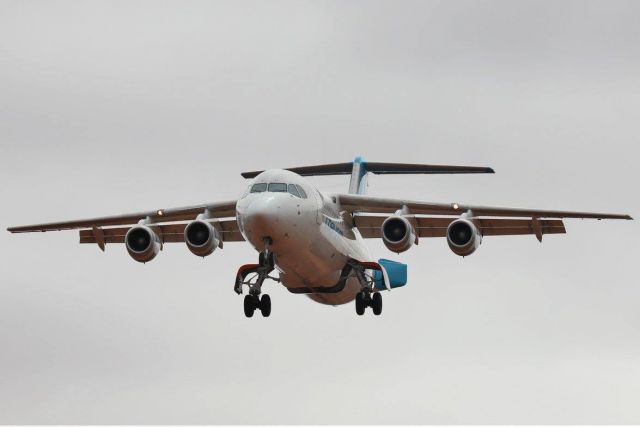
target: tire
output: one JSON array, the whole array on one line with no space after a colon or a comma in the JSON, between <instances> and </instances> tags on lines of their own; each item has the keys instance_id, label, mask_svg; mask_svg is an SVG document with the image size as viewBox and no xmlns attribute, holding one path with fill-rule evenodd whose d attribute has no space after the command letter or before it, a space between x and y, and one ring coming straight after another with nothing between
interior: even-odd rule
<instances>
[{"instance_id":1,"label":"tire","mask_svg":"<svg viewBox=\"0 0 640 427\"><path fill-rule=\"evenodd\" d=\"M234 291L238 294L242 294L242 283L243 279L239 273L236 277L234 288Z\"/></svg>"},{"instance_id":2,"label":"tire","mask_svg":"<svg viewBox=\"0 0 640 427\"><path fill-rule=\"evenodd\" d=\"M260 300L260 307L261 313L263 317L269 317L271 313L271 300L269 295L267 294L263 294Z\"/></svg>"},{"instance_id":3,"label":"tire","mask_svg":"<svg viewBox=\"0 0 640 427\"><path fill-rule=\"evenodd\" d=\"M360 317L364 314L366 306L362 293L358 293L356 296L355 300L356 312Z\"/></svg>"},{"instance_id":4,"label":"tire","mask_svg":"<svg viewBox=\"0 0 640 427\"><path fill-rule=\"evenodd\" d=\"M244 302L244 313L247 318L251 318L253 315L256 308L254 300L254 297L251 295L245 295Z\"/></svg>"},{"instance_id":5,"label":"tire","mask_svg":"<svg viewBox=\"0 0 640 427\"><path fill-rule=\"evenodd\" d=\"M377 292L373 294L371 304L374 315L380 315L382 311L382 298L381 293Z\"/></svg>"}]
</instances>

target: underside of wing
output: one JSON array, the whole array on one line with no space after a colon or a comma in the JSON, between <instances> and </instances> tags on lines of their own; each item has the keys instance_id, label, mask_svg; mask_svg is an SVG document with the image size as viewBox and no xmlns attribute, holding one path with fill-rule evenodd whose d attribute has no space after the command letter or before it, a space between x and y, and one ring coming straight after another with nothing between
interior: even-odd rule
<instances>
[{"instance_id":1,"label":"underside of wing","mask_svg":"<svg viewBox=\"0 0 640 427\"><path fill-rule=\"evenodd\" d=\"M562 220L540 220L539 224L530 219L481 218L480 218L476 220L483 236L528 235L538 235L538 224L541 235L548 234L562 234L567 233ZM409 216L410 221L417 225L416 230L418 237L428 238L433 237L446 237L447 228L456 218L429 217ZM358 229L363 238L382 238L382 224L389 216L356 215L354 219L354 224Z\"/></svg>"},{"instance_id":2,"label":"underside of wing","mask_svg":"<svg viewBox=\"0 0 640 427\"><path fill-rule=\"evenodd\" d=\"M80 239L80 244L95 244L102 243L106 244L113 243L124 243L126 234L131 227L114 227L112 228L101 228L83 229L79 231ZM151 227L161 240L161 243L185 243L184 231L187 224L182 223L176 224L152 225ZM235 219L231 219L212 222L213 227L216 228L223 242L234 242L245 241L239 229Z\"/></svg>"}]
</instances>

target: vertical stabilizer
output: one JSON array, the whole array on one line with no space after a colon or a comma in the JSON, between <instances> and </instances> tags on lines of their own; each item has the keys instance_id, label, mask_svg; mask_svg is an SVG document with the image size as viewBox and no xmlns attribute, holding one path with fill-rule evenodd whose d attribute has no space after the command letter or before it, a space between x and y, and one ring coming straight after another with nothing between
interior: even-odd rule
<instances>
[{"instance_id":1,"label":"vertical stabilizer","mask_svg":"<svg viewBox=\"0 0 640 427\"><path fill-rule=\"evenodd\" d=\"M367 171L366 164L364 160L360 155L354 159L351 173L351 177L349 187L349 194L366 194L366 178Z\"/></svg>"}]
</instances>

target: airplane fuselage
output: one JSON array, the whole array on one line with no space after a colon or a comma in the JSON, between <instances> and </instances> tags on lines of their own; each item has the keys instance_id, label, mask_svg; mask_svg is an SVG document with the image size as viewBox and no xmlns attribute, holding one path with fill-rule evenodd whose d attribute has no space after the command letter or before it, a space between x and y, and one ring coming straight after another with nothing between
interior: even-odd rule
<instances>
[{"instance_id":1,"label":"airplane fuselage","mask_svg":"<svg viewBox=\"0 0 640 427\"><path fill-rule=\"evenodd\" d=\"M282 285L293 291L314 288L330 288L336 285L343 269L349 260L368 261L372 260L357 229L340 217L338 206L332 198L322 193L301 176L287 170L268 170L257 176L236 206L236 217L241 232L246 240L259 252L265 251L265 238L269 243L269 249L275 254L275 266L279 272ZM356 277L350 277L343 289L333 293L313 293L308 295L315 301L332 305L343 304L353 300L362 287Z\"/></svg>"}]
</instances>

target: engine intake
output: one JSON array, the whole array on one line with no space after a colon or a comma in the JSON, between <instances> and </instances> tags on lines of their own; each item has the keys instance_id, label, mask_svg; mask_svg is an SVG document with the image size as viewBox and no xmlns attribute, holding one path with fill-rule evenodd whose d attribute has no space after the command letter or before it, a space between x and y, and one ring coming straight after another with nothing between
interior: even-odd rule
<instances>
[{"instance_id":1,"label":"engine intake","mask_svg":"<svg viewBox=\"0 0 640 427\"><path fill-rule=\"evenodd\" d=\"M450 248L454 253L460 256L467 256L472 254L480 246L482 237L476 225L470 220L461 218L450 223L447 229L447 241Z\"/></svg>"},{"instance_id":2,"label":"engine intake","mask_svg":"<svg viewBox=\"0 0 640 427\"><path fill-rule=\"evenodd\" d=\"M154 259L160 250L160 239L152 229L144 225L139 225L133 227L128 230L125 236L125 245L130 256L135 260L139 262L145 263Z\"/></svg>"},{"instance_id":3,"label":"engine intake","mask_svg":"<svg viewBox=\"0 0 640 427\"><path fill-rule=\"evenodd\" d=\"M217 230L208 222L200 220L196 220L191 222L185 227L184 236L187 246L192 253L198 256L204 257L210 255L220 244L221 240Z\"/></svg>"},{"instance_id":4,"label":"engine intake","mask_svg":"<svg viewBox=\"0 0 640 427\"><path fill-rule=\"evenodd\" d=\"M390 250L397 253L405 252L407 250L412 246L416 238L415 230L411 224L405 217L394 215L387 218L382 225L382 236L385 246Z\"/></svg>"}]
</instances>

